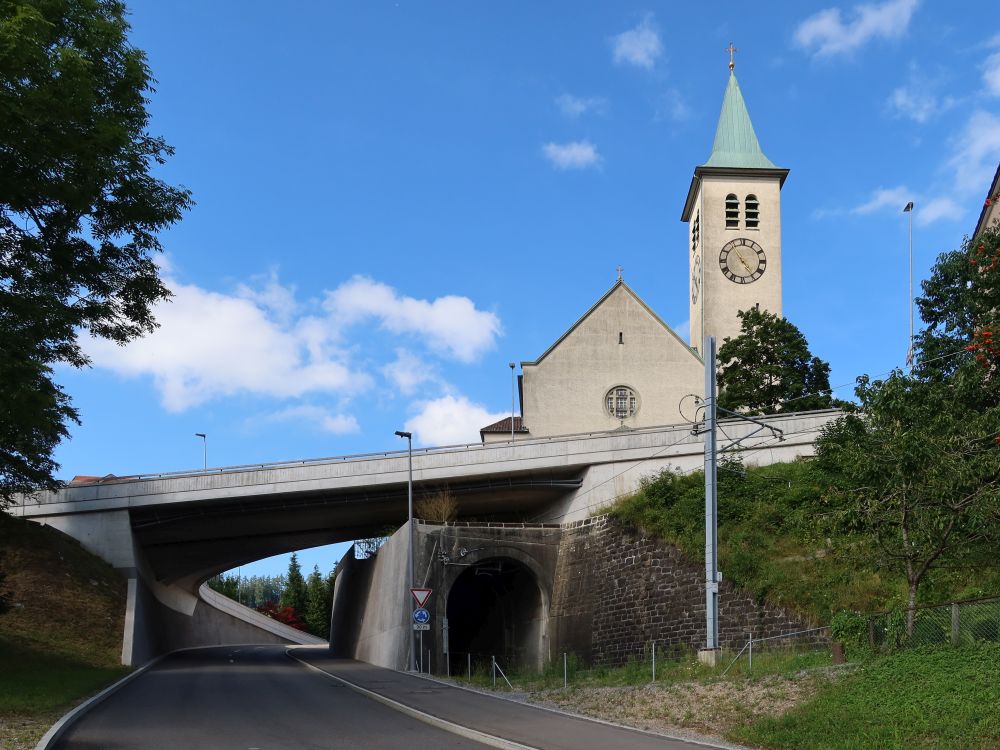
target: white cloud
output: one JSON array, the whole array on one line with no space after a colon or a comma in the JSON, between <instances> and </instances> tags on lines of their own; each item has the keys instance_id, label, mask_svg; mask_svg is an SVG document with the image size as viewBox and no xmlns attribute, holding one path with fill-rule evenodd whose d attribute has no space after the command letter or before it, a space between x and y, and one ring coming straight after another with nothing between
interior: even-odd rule
<instances>
[{"instance_id":1,"label":"white cloud","mask_svg":"<svg viewBox=\"0 0 1000 750\"><path fill-rule=\"evenodd\" d=\"M588 141L580 141L562 144L552 143L543 144L542 154L559 170L582 169L598 166L602 160L595 145Z\"/></svg>"},{"instance_id":2,"label":"white cloud","mask_svg":"<svg viewBox=\"0 0 1000 750\"><path fill-rule=\"evenodd\" d=\"M952 156L948 159L948 166L954 171L955 189L960 195L969 196L984 193L988 188L1000 160L1000 116L984 111L975 111L970 117L961 133L954 139Z\"/></svg>"},{"instance_id":3,"label":"white cloud","mask_svg":"<svg viewBox=\"0 0 1000 750\"><path fill-rule=\"evenodd\" d=\"M504 412L490 412L484 406L472 402L465 396L446 395L440 398L418 404L419 412L405 423L405 429L413 433L415 441L421 445L430 446L449 445L480 442L479 429L510 415Z\"/></svg>"},{"instance_id":4,"label":"white cloud","mask_svg":"<svg viewBox=\"0 0 1000 750\"><path fill-rule=\"evenodd\" d=\"M657 101L656 105L654 118L659 121L668 120L679 122L688 119L691 113L690 108L678 90L671 88L662 94Z\"/></svg>"},{"instance_id":5,"label":"white cloud","mask_svg":"<svg viewBox=\"0 0 1000 750\"><path fill-rule=\"evenodd\" d=\"M983 66L983 80L989 93L996 96L1000 96L1000 52L995 52L988 57Z\"/></svg>"},{"instance_id":6,"label":"white cloud","mask_svg":"<svg viewBox=\"0 0 1000 750\"><path fill-rule=\"evenodd\" d=\"M300 425L307 424L312 425L320 430L334 434L347 434L359 432L360 428L358 423L354 416L330 412L327 408L313 405L298 405L267 415L257 420L263 422L292 422Z\"/></svg>"},{"instance_id":7,"label":"white cloud","mask_svg":"<svg viewBox=\"0 0 1000 750\"><path fill-rule=\"evenodd\" d=\"M332 347L310 350L307 336L295 326L283 323L258 302L245 296L231 296L180 283L167 278L166 282L174 294L172 300L157 305L154 312L160 327L154 332L123 347L101 339L88 339L82 342L95 365L128 376L152 376L166 410L178 412L217 397L246 393L286 398L321 392L350 393L367 385L371 380L366 374L353 371Z\"/></svg>"},{"instance_id":8,"label":"white cloud","mask_svg":"<svg viewBox=\"0 0 1000 750\"><path fill-rule=\"evenodd\" d=\"M797 44L818 57L828 57L840 54L848 54L875 38L895 39L905 34L919 0L887 0L881 3L863 4L855 7L848 22L844 22L840 8L830 8L819 11L802 22L795 31L794 38Z\"/></svg>"},{"instance_id":9,"label":"white cloud","mask_svg":"<svg viewBox=\"0 0 1000 750\"><path fill-rule=\"evenodd\" d=\"M887 100L887 105L892 112L898 116L907 117L919 123L925 123L934 116L941 114L954 106L955 100L949 96L939 99L918 84L912 83L895 89Z\"/></svg>"},{"instance_id":10,"label":"white cloud","mask_svg":"<svg viewBox=\"0 0 1000 750\"><path fill-rule=\"evenodd\" d=\"M380 351L364 350L364 335L353 341L347 338L351 326L371 319L392 333L417 337L435 352L468 362L492 346L501 329L497 315L479 310L467 297L445 296L430 301L401 296L386 285L357 276L326 295L326 314L310 314L296 301L294 287L281 285L274 271L253 284L240 284L232 295L178 282L165 272L164 280L174 296L153 309L160 328L122 348L105 340L88 338L81 342L95 365L128 377L151 377L166 410L177 413L215 399L242 394L294 400L310 394L334 395L343 400L372 385L372 375L351 365L350 354L362 348L367 362L378 362ZM433 367L406 350L398 349L395 361L385 364L381 371L405 393L411 393L421 381L433 376ZM341 433L358 429L353 417L296 405L276 414L308 419L326 431Z\"/></svg>"},{"instance_id":11,"label":"white cloud","mask_svg":"<svg viewBox=\"0 0 1000 750\"><path fill-rule=\"evenodd\" d=\"M607 99L600 97L578 97L567 93L556 97L555 102L561 113L565 116L571 118L576 118L588 113L601 114L606 113L608 104Z\"/></svg>"},{"instance_id":12,"label":"white cloud","mask_svg":"<svg viewBox=\"0 0 1000 750\"><path fill-rule=\"evenodd\" d=\"M412 395L420 385L426 382L438 380L432 366L411 352L405 349L396 349L396 360L380 368L382 374L393 383L400 393L404 395Z\"/></svg>"},{"instance_id":13,"label":"white cloud","mask_svg":"<svg viewBox=\"0 0 1000 750\"><path fill-rule=\"evenodd\" d=\"M915 208L915 220L918 225L925 226L940 220L957 220L963 218L966 210L950 197L944 196L928 200L921 204L917 204Z\"/></svg>"},{"instance_id":14,"label":"white cloud","mask_svg":"<svg viewBox=\"0 0 1000 750\"><path fill-rule=\"evenodd\" d=\"M851 209L851 213L864 215L887 209L901 211L907 202L914 199L914 193L904 186L890 188L879 188L873 192L872 197L866 202Z\"/></svg>"},{"instance_id":15,"label":"white cloud","mask_svg":"<svg viewBox=\"0 0 1000 750\"><path fill-rule=\"evenodd\" d=\"M324 307L338 324L347 325L371 318L377 319L383 328L394 333L412 335L424 339L431 348L465 362L471 362L493 346L502 329L498 315L478 309L468 297L450 295L439 297L431 301L400 295L392 287L363 276L356 276L327 294Z\"/></svg>"},{"instance_id":16,"label":"white cloud","mask_svg":"<svg viewBox=\"0 0 1000 750\"><path fill-rule=\"evenodd\" d=\"M647 16L634 28L616 35L612 38L613 56L614 62L620 64L625 63L648 69L652 68L663 51L663 46L657 30L653 26L651 16Z\"/></svg>"}]
</instances>

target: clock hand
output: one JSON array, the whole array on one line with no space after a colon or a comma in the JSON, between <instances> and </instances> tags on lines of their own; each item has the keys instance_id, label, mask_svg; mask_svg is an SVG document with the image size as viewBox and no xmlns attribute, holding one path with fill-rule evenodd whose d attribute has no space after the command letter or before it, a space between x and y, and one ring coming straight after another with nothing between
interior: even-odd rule
<instances>
[{"instance_id":1,"label":"clock hand","mask_svg":"<svg viewBox=\"0 0 1000 750\"><path fill-rule=\"evenodd\" d=\"M748 273L752 274L753 272L749 265L737 250L736 255L741 264L745 267Z\"/></svg>"}]
</instances>

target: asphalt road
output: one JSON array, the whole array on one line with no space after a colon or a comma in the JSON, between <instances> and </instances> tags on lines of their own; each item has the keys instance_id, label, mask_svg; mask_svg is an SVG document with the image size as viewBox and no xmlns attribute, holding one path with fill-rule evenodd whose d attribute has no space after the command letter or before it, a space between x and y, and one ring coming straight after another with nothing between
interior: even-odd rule
<instances>
[{"instance_id":1,"label":"asphalt road","mask_svg":"<svg viewBox=\"0 0 1000 750\"><path fill-rule=\"evenodd\" d=\"M481 750L485 746L428 725L363 696L287 657L283 646L233 646L186 651L169 656L119 690L75 723L56 746L61 750L140 749L200 750L285 750L327 749L402 750L429 748L436 750Z\"/></svg>"}]
</instances>

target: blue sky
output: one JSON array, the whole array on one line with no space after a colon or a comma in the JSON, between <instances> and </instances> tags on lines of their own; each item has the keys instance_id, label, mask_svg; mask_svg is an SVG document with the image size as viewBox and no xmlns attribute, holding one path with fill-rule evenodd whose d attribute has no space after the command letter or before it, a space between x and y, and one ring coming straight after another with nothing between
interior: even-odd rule
<instances>
[{"instance_id":1,"label":"blue sky","mask_svg":"<svg viewBox=\"0 0 1000 750\"><path fill-rule=\"evenodd\" d=\"M145 50L158 83L150 102L153 129L177 149L159 175L192 189L197 206L164 237L164 272L176 297L157 314L163 328L127 349L88 342L93 368L59 373L84 420L57 452L63 476L184 470L202 465L200 431L208 434L208 464L218 466L401 448L394 429L413 429L418 445L476 441L478 427L510 410L510 362L536 358L611 285L620 263L626 280L668 323L685 332L688 318L686 226L678 220L694 167L708 158L728 73L726 46L736 44L736 71L763 149L774 163L792 170L783 190L784 313L806 334L815 354L831 362L834 385L903 364L907 337L906 201L915 200L914 249L916 276L924 278L938 253L955 248L973 227L1000 155L1000 35L982 3L889 0L861 5L821 2L755 3L439 3L403 1L359 3L133 2L133 43ZM303 552L303 565L330 568L340 549ZM251 570L282 572L281 558Z\"/></svg>"}]
</instances>

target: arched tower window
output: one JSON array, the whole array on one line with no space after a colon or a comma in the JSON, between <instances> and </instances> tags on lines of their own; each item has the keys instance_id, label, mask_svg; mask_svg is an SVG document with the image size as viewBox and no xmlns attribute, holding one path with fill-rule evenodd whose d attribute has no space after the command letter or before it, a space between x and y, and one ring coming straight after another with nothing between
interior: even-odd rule
<instances>
[{"instance_id":1,"label":"arched tower window","mask_svg":"<svg viewBox=\"0 0 1000 750\"><path fill-rule=\"evenodd\" d=\"M691 227L691 251L693 256L697 252L700 236L700 212L696 212L695 217Z\"/></svg>"},{"instance_id":2,"label":"arched tower window","mask_svg":"<svg viewBox=\"0 0 1000 750\"><path fill-rule=\"evenodd\" d=\"M739 200L735 194L728 194L725 203L726 225L726 229L737 229L739 226Z\"/></svg>"},{"instance_id":3,"label":"arched tower window","mask_svg":"<svg viewBox=\"0 0 1000 750\"><path fill-rule=\"evenodd\" d=\"M745 227L751 229L756 229L759 225L759 203L757 197L752 194L748 194L745 200Z\"/></svg>"}]
</instances>

